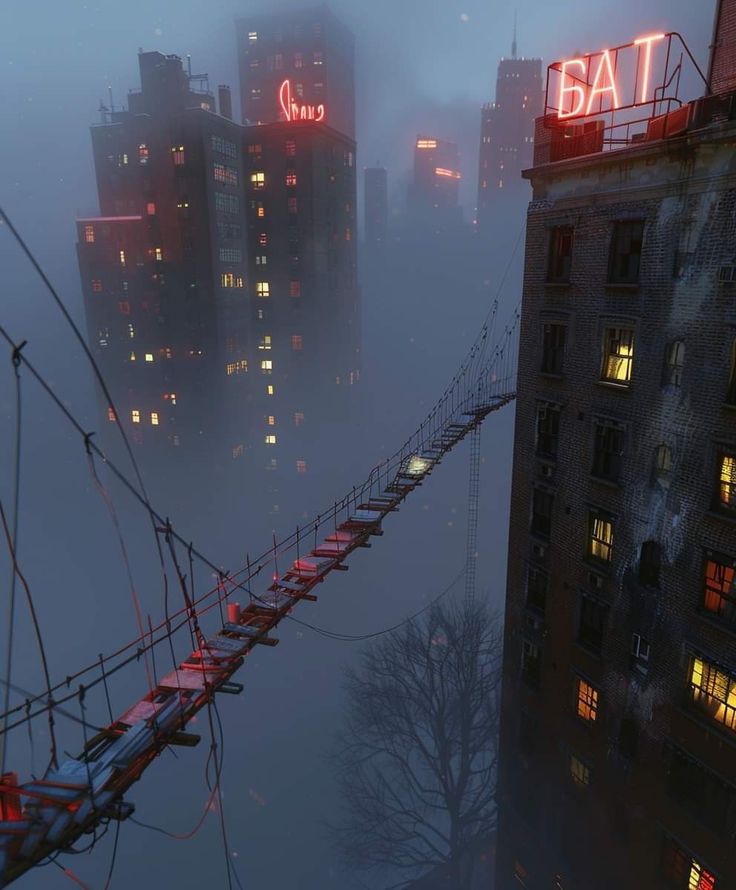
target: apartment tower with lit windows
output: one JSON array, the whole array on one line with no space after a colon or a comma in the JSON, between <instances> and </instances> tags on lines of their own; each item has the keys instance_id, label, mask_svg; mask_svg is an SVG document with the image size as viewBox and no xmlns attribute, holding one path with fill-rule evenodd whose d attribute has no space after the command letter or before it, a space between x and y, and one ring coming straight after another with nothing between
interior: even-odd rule
<instances>
[{"instance_id":1,"label":"apartment tower with lit windows","mask_svg":"<svg viewBox=\"0 0 736 890\"><path fill-rule=\"evenodd\" d=\"M103 109L103 121L91 129L100 208L100 215L78 219L78 253L89 342L112 391L120 417L105 404L104 411L109 421L129 424L135 442L191 448L243 439L241 430L227 431L222 424L239 418L232 401L246 404L242 381L247 370L248 318L245 284L245 210L242 189L242 129L230 119L216 113L216 103L204 76L191 77L184 69L180 57L153 52L139 53L141 90L130 92L127 109Z\"/></svg>"},{"instance_id":2,"label":"apartment tower with lit windows","mask_svg":"<svg viewBox=\"0 0 736 890\"><path fill-rule=\"evenodd\" d=\"M461 177L459 151L456 143L431 136L419 135L415 141L414 152L413 177L408 189L408 214L413 227L441 232L462 224L462 209L459 203L459 188Z\"/></svg>"},{"instance_id":3,"label":"apartment tower with lit windows","mask_svg":"<svg viewBox=\"0 0 736 890\"><path fill-rule=\"evenodd\" d=\"M325 5L285 12L267 12L250 15L237 21L236 25L242 117L244 123L263 124L293 118L293 105L297 106L299 115L315 117L351 139L355 139L354 35Z\"/></svg>"},{"instance_id":4,"label":"apartment tower with lit windows","mask_svg":"<svg viewBox=\"0 0 736 890\"><path fill-rule=\"evenodd\" d=\"M499 783L498 890L616 890L645 887L678 890L728 890L736 886L736 251L736 52L736 0L719 3L710 89L704 98L650 120L634 139L605 143L603 128L592 148L583 123L561 127L541 121L532 170L523 296L508 571Z\"/></svg>"},{"instance_id":5,"label":"apartment tower with lit windows","mask_svg":"<svg viewBox=\"0 0 736 890\"><path fill-rule=\"evenodd\" d=\"M520 173L532 165L535 119L541 115L543 98L542 63L539 58L518 58L517 53L517 42L514 34L511 57L500 61L497 74L495 101L484 105L481 110L481 128L479 157L477 223L479 230L486 228L493 214L503 212L503 200L509 191L517 194L524 184Z\"/></svg>"}]
</instances>

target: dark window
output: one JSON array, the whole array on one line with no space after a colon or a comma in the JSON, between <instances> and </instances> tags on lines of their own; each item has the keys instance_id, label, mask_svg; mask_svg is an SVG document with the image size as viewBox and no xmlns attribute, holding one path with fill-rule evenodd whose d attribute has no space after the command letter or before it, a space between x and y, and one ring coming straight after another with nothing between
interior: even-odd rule
<instances>
[{"instance_id":1,"label":"dark window","mask_svg":"<svg viewBox=\"0 0 736 890\"><path fill-rule=\"evenodd\" d=\"M673 462L672 451L668 445L663 443L655 448L653 463L653 481L665 487L669 486L672 474L672 468Z\"/></svg>"},{"instance_id":2,"label":"dark window","mask_svg":"<svg viewBox=\"0 0 736 890\"><path fill-rule=\"evenodd\" d=\"M736 405L736 340L734 340L731 351L731 362L728 387L726 398L726 402L731 405Z\"/></svg>"},{"instance_id":3,"label":"dark window","mask_svg":"<svg viewBox=\"0 0 736 890\"><path fill-rule=\"evenodd\" d=\"M573 244L573 226L558 226L551 229L548 261L547 278L548 283L568 283L570 278Z\"/></svg>"},{"instance_id":4,"label":"dark window","mask_svg":"<svg viewBox=\"0 0 736 890\"><path fill-rule=\"evenodd\" d=\"M642 584L653 587L659 587L661 559L661 546L659 542L655 541L647 541L642 544L640 553L639 568L639 579Z\"/></svg>"},{"instance_id":5,"label":"dark window","mask_svg":"<svg viewBox=\"0 0 736 890\"><path fill-rule=\"evenodd\" d=\"M536 451L539 456L553 458L557 457L559 432L560 412L559 407L548 403L540 403L537 409L537 430Z\"/></svg>"},{"instance_id":6,"label":"dark window","mask_svg":"<svg viewBox=\"0 0 736 890\"><path fill-rule=\"evenodd\" d=\"M718 453L717 468L717 481L716 506L720 511L731 514L736 514L736 452L722 451Z\"/></svg>"},{"instance_id":7,"label":"dark window","mask_svg":"<svg viewBox=\"0 0 736 890\"><path fill-rule=\"evenodd\" d=\"M736 559L731 557L707 551L705 555L703 608L707 612L722 619L729 624L736 625Z\"/></svg>"},{"instance_id":8,"label":"dark window","mask_svg":"<svg viewBox=\"0 0 736 890\"><path fill-rule=\"evenodd\" d=\"M608 282L612 284L637 284L639 279L644 223L639 219L638 221L620 221L615 223L611 243Z\"/></svg>"},{"instance_id":9,"label":"dark window","mask_svg":"<svg viewBox=\"0 0 736 890\"><path fill-rule=\"evenodd\" d=\"M662 870L668 887L674 890L721 890L721 886L713 874L707 869L692 855L677 843L673 838L665 837L662 854Z\"/></svg>"},{"instance_id":10,"label":"dark window","mask_svg":"<svg viewBox=\"0 0 736 890\"><path fill-rule=\"evenodd\" d=\"M676 340L667 345L663 378L663 385L678 387L682 386L682 378L685 355L685 343L681 340Z\"/></svg>"},{"instance_id":11,"label":"dark window","mask_svg":"<svg viewBox=\"0 0 736 890\"><path fill-rule=\"evenodd\" d=\"M592 474L597 477L611 481L618 481L621 467L621 460L624 448L625 431L622 425L612 421L596 419L595 423L594 446L594 452Z\"/></svg>"},{"instance_id":12,"label":"dark window","mask_svg":"<svg viewBox=\"0 0 736 890\"><path fill-rule=\"evenodd\" d=\"M726 834L729 828L734 800L734 789L702 765L685 754L685 752L673 747L670 752L668 788L670 796L674 799L695 818L718 834Z\"/></svg>"},{"instance_id":13,"label":"dark window","mask_svg":"<svg viewBox=\"0 0 736 890\"><path fill-rule=\"evenodd\" d=\"M552 493L540 488L535 488L533 492L531 527L532 532L546 537L550 537L551 529L552 511L554 498Z\"/></svg>"},{"instance_id":14,"label":"dark window","mask_svg":"<svg viewBox=\"0 0 736 890\"><path fill-rule=\"evenodd\" d=\"M639 729L635 720L631 717L626 717L622 719L619 736L618 745L620 753L625 757L632 760L636 757L638 747Z\"/></svg>"},{"instance_id":15,"label":"dark window","mask_svg":"<svg viewBox=\"0 0 736 890\"><path fill-rule=\"evenodd\" d=\"M561 374L563 368L566 337L566 327L561 324L545 324L543 327L543 351L541 371L545 373L556 374Z\"/></svg>"},{"instance_id":16,"label":"dark window","mask_svg":"<svg viewBox=\"0 0 736 890\"><path fill-rule=\"evenodd\" d=\"M601 652L608 608L606 604L588 595L584 594L581 599L580 608L580 620L578 632L578 643L597 653Z\"/></svg>"},{"instance_id":17,"label":"dark window","mask_svg":"<svg viewBox=\"0 0 736 890\"><path fill-rule=\"evenodd\" d=\"M643 673L648 672L651 647L649 641L638 633L632 634L631 653L631 666Z\"/></svg>"},{"instance_id":18,"label":"dark window","mask_svg":"<svg viewBox=\"0 0 736 890\"><path fill-rule=\"evenodd\" d=\"M530 566L528 570L527 583L527 606L538 610L544 614L546 606L547 589L548 577L546 571L534 566Z\"/></svg>"},{"instance_id":19,"label":"dark window","mask_svg":"<svg viewBox=\"0 0 736 890\"><path fill-rule=\"evenodd\" d=\"M539 687L541 676L541 654L538 645L528 640L524 639L522 642L522 676L525 682L535 688Z\"/></svg>"}]
</instances>

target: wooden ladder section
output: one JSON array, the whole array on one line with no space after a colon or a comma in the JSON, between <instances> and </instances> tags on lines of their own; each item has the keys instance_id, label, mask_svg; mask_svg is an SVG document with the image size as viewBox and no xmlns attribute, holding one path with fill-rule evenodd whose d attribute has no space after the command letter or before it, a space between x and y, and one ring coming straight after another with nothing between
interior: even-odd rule
<instances>
[{"instance_id":1,"label":"wooden ladder section","mask_svg":"<svg viewBox=\"0 0 736 890\"><path fill-rule=\"evenodd\" d=\"M49 771L43 779L18 785L17 774L9 773L0 778L0 887L6 886L44 858L73 844L83 833L90 832L104 819L125 820L135 808L123 795L167 746L195 746L201 737L185 731L192 718L211 701L215 693L240 694L244 686L231 680L255 645L275 646L278 642L271 633L301 600L316 601L314 590L334 570L348 570L345 561L355 549L370 547L370 538L382 535L382 522L426 478L445 455L492 412L514 399L514 393L495 397L491 403L447 423L426 447L401 461L393 480L380 493L369 496L308 554L297 558L281 577L275 577L268 589L243 608L237 603L227 603L228 619L217 634L200 640L200 646L189 657L157 683L156 687L87 743L79 758L66 760L58 770Z\"/></svg>"}]
</instances>

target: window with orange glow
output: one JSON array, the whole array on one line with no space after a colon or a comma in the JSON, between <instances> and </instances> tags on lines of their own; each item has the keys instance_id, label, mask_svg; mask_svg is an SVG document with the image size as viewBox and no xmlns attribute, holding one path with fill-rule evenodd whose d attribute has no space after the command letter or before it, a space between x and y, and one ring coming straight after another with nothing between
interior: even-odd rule
<instances>
[{"instance_id":1,"label":"window with orange glow","mask_svg":"<svg viewBox=\"0 0 736 890\"><path fill-rule=\"evenodd\" d=\"M268 415L267 420L267 425L272 426L276 425L276 420L274 415Z\"/></svg>"},{"instance_id":2,"label":"window with orange glow","mask_svg":"<svg viewBox=\"0 0 736 890\"><path fill-rule=\"evenodd\" d=\"M736 559L711 552L707 552L705 561L704 578L704 591L703 606L706 611L725 620L729 623L736 624Z\"/></svg>"},{"instance_id":3,"label":"window with orange glow","mask_svg":"<svg viewBox=\"0 0 736 890\"><path fill-rule=\"evenodd\" d=\"M95 243L95 234L93 225L85 225L85 243Z\"/></svg>"},{"instance_id":4,"label":"window with orange glow","mask_svg":"<svg viewBox=\"0 0 736 890\"><path fill-rule=\"evenodd\" d=\"M265 218L265 208L263 204L262 203L258 203L257 210L257 214L258 218Z\"/></svg>"},{"instance_id":5,"label":"window with orange glow","mask_svg":"<svg viewBox=\"0 0 736 890\"><path fill-rule=\"evenodd\" d=\"M157 412L151 412L151 424L155 426L160 424L159 423L159 416Z\"/></svg>"},{"instance_id":6,"label":"window with orange glow","mask_svg":"<svg viewBox=\"0 0 736 890\"><path fill-rule=\"evenodd\" d=\"M221 273L221 287L227 289L240 289L244 287L244 280L242 276L235 275L234 273Z\"/></svg>"},{"instance_id":7,"label":"window with orange glow","mask_svg":"<svg viewBox=\"0 0 736 890\"><path fill-rule=\"evenodd\" d=\"M718 479L718 506L722 511L734 514L736 511L736 453L723 452L719 454L718 461L719 478Z\"/></svg>"},{"instance_id":8,"label":"window with orange glow","mask_svg":"<svg viewBox=\"0 0 736 890\"><path fill-rule=\"evenodd\" d=\"M140 411L134 408L131 412L131 416L132 422L137 424L140 423Z\"/></svg>"},{"instance_id":9,"label":"window with orange glow","mask_svg":"<svg viewBox=\"0 0 736 890\"><path fill-rule=\"evenodd\" d=\"M251 186L255 189L259 190L265 188L265 172L261 171L255 171L250 174L250 178Z\"/></svg>"},{"instance_id":10,"label":"window with orange glow","mask_svg":"<svg viewBox=\"0 0 736 890\"><path fill-rule=\"evenodd\" d=\"M162 248L158 247L156 247L154 252L155 254L155 260L159 262L163 260L163 255Z\"/></svg>"},{"instance_id":11,"label":"window with orange glow","mask_svg":"<svg viewBox=\"0 0 736 890\"><path fill-rule=\"evenodd\" d=\"M121 265L121 266L125 266L126 262L126 256L125 252L122 248L119 252L119 261Z\"/></svg>"},{"instance_id":12,"label":"window with orange glow","mask_svg":"<svg viewBox=\"0 0 736 890\"><path fill-rule=\"evenodd\" d=\"M226 364L226 372L227 376L231 376L246 373L248 369L248 361L243 359L243 360L234 361Z\"/></svg>"},{"instance_id":13,"label":"window with orange glow","mask_svg":"<svg viewBox=\"0 0 736 890\"><path fill-rule=\"evenodd\" d=\"M692 657L689 683L691 702L713 720L736 732L736 676L700 657Z\"/></svg>"},{"instance_id":14,"label":"window with orange glow","mask_svg":"<svg viewBox=\"0 0 736 890\"><path fill-rule=\"evenodd\" d=\"M604 562L610 562L612 558L613 534L613 522L611 517L603 514L590 511L589 516L589 546L588 555Z\"/></svg>"},{"instance_id":15,"label":"window with orange glow","mask_svg":"<svg viewBox=\"0 0 736 890\"><path fill-rule=\"evenodd\" d=\"M116 416L113 408L108 408L107 417L108 415L108 419L111 423L116 421Z\"/></svg>"},{"instance_id":16,"label":"window with orange glow","mask_svg":"<svg viewBox=\"0 0 736 890\"><path fill-rule=\"evenodd\" d=\"M604 336L604 351L602 371L602 380L627 386L631 381L634 352L634 333L632 329L611 327L606 329Z\"/></svg>"},{"instance_id":17,"label":"window with orange glow","mask_svg":"<svg viewBox=\"0 0 736 890\"><path fill-rule=\"evenodd\" d=\"M720 890L721 886L713 874L700 864L691 853L683 848L674 838L666 837L663 854L663 869L667 880L667 884L675 890Z\"/></svg>"},{"instance_id":18,"label":"window with orange glow","mask_svg":"<svg viewBox=\"0 0 736 890\"><path fill-rule=\"evenodd\" d=\"M576 712L578 716L586 722L592 723L596 722L599 703L599 693L593 686L580 678L576 680Z\"/></svg>"}]
</instances>

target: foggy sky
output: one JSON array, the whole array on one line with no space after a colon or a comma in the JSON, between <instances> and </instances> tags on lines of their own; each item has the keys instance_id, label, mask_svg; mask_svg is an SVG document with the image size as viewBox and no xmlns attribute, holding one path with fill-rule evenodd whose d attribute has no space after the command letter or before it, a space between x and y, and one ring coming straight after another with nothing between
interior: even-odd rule
<instances>
[{"instance_id":1,"label":"foggy sky","mask_svg":"<svg viewBox=\"0 0 736 890\"><path fill-rule=\"evenodd\" d=\"M73 219L98 212L89 130L111 85L116 106L123 105L128 88L138 88L137 49L192 56L193 71L210 73L210 87L229 82L239 109L233 18L264 4L175 0L4 2L0 3L0 201L33 247L77 319L83 321ZM330 5L357 34L357 129L359 168L379 161L388 167L394 205L401 205L414 136L422 130L460 142L466 217L470 219L475 196L480 104L493 98L498 59L510 53L514 7L519 9L519 54L552 59L623 42L650 31L679 30L702 66L706 65L714 5L682 0L598 4L573 0L506 3L402 0L336 0ZM324 428L324 465L297 491L279 492L280 515L270 513L274 499L245 490L190 485L167 510L208 553L230 567L269 546L272 528L289 533L299 519L324 508L403 440L444 388L487 313L524 216L522 206L488 248L489 271L484 281L469 282L450 256L443 276L423 277L410 264L384 287L363 284L365 386L360 410L349 425ZM246 685L245 695L220 702L226 732L225 797L231 839L246 890L349 890L317 823L328 816L335 802L326 750L340 713L340 669L357 656L357 648L320 638L285 622L279 648L252 656L238 677ZM89 478L80 444L26 378L23 517L20 556L38 599L55 678L134 636L129 592L109 520ZM386 525L386 535L354 558L349 573L327 582L316 606L305 606L304 619L350 633L382 628L417 609L455 576L464 559L468 453L461 448ZM0 227L0 322L28 343L29 354L91 430L97 424L90 370L37 279L6 232ZM224 884L217 821L208 819L200 837L184 845L124 824L115 887L221 888ZM503 602L513 411L508 409L484 429L479 583L497 606ZM130 793L142 819L182 832L197 820L204 798L205 741L199 749L162 757ZM115 490L145 607L160 609L160 583L147 529ZM7 502L14 413L11 367L4 345L0 351L0 496ZM110 850L108 838L91 857L77 857L69 863L97 890L104 885ZM41 685L25 617L20 619L20 678L33 689ZM66 888L73 885L52 865L19 880L19 888ZM141 668L113 686L118 711L146 689ZM519 298L521 255L517 256L503 295L506 309ZM0 604L4 603L8 561L0 554ZM72 755L79 752L78 733L68 733L65 743ZM40 764L45 744L41 731L36 739ZM18 757L27 742L16 739Z\"/></svg>"}]
</instances>

